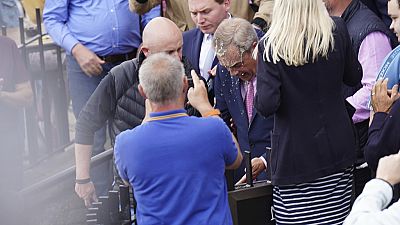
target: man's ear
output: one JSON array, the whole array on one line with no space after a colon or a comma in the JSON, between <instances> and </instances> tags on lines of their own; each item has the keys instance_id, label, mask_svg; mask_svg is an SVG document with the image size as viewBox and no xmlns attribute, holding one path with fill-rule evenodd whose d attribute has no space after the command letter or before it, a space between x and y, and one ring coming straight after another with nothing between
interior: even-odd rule
<instances>
[{"instance_id":1,"label":"man's ear","mask_svg":"<svg viewBox=\"0 0 400 225\"><path fill-rule=\"evenodd\" d=\"M252 44L253 49L257 47L258 43L259 42L254 41Z\"/></svg>"},{"instance_id":2,"label":"man's ear","mask_svg":"<svg viewBox=\"0 0 400 225\"><path fill-rule=\"evenodd\" d=\"M258 44L257 42L253 42L252 46L252 50L251 55L254 60L257 60L258 50Z\"/></svg>"},{"instance_id":3,"label":"man's ear","mask_svg":"<svg viewBox=\"0 0 400 225\"><path fill-rule=\"evenodd\" d=\"M147 99L147 97L144 91L142 86L139 84L138 87L139 92L141 96L145 99Z\"/></svg>"},{"instance_id":4,"label":"man's ear","mask_svg":"<svg viewBox=\"0 0 400 225\"><path fill-rule=\"evenodd\" d=\"M144 54L146 58L150 55L150 50L148 48L144 47L142 47L141 50Z\"/></svg>"},{"instance_id":5,"label":"man's ear","mask_svg":"<svg viewBox=\"0 0 400 225\"><path fill-rule=\"evenodd\" d=\"M229 12L231 4L232 1L230 0L225 0L223 4L224 4L226 11Z\"/></svg>"}]
</instances>

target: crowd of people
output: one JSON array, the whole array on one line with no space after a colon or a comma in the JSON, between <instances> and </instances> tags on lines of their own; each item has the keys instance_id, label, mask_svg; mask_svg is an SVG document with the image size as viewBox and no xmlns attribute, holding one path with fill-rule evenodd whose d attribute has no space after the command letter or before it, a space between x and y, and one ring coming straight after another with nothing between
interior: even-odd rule
<instances>
[{"instance_id":1,"label":"crowd of people","mask_svg":"<svg viewBox=\"0 0 400 225\"><path fill-rule=\"evenodd\" d=\"M64 1L46 0L43 18L46 29L54 41L64 49L67 55L66 63L72 107L77 120L75 142L76 174L75 191L88 207L110 189L124 183L132 186L136 204L136 217L138 224L232 224L224 170L234 170L234 182L241 183L246 180L242 153L250 150L252 157L252 179L270 180L273 186L273 216L278 224L400 224L400 206L395 196L399 195L400 169L400 108L398 86L400 74L400 48L396 47L400 39L400 0L377 1L347 0L166 0ZM0 69L0 119L16 107L27 105L32 93L22 66L3 72L3 65ZM114 150L114 162L90 169L90 157L104 151L107 127ZM1 136L12 135L1 126ZM9 41L0 39L0 46Z\"/></svg>"}]
</instances>

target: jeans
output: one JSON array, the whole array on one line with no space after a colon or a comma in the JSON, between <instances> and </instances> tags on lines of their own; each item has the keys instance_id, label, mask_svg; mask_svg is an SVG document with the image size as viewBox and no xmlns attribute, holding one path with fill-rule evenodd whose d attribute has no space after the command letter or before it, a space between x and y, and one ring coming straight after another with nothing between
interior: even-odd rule
<instances>
[{"instance_id":1,"label":"jeans","mask_svg":"<svg viewBox=\"0 0 400 225\"><path fill-rule=\"evenodd\" d=\"M17 7L16 0L0 0L0 26L12 27L16 27L19 25L19 21L18 16L19 18L19 12Z\"/></svg>"},{"instance_id":2,"label":"jeans","mask_svg":"<svg viewBox=\"0 0 400 225\"><path fill-rule=\"evenodd\" d=\"M120 63L106 63L102 65L103 71L99 76L95 76L89 77L84 73L73 56L67 55L67 72L69 83L69 88L73 111L76 118L78 118L79 114L94 91L100 82L114 66L118 65ZM95 186L97 196L105 195L111 186L112 178L112 171L110 162L105 162L95 167L91 168L91 179ZM94 138L92 156L100 153L104 151L104 146L106 139L106 123L104 126L95 133Z\"/></svg>"}]
</instances>

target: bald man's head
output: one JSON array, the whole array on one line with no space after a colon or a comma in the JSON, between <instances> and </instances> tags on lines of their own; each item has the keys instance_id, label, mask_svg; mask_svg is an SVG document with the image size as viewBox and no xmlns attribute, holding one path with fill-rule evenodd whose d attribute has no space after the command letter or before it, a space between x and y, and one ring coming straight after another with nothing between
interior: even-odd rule
<instances>
[{"instance_id":1,"label":"bald man's head","mask_svg":"<svg viewBox=\"0 0 400 225\"><path fill-rule=\"evenodd\" d=\"M142 50L146 57L152 54L160 52L164 52L168 54L176 57L181 60L182 56L182 48L183 40L182 33L178 27L170 20L166 18L162 17L157 17L150 21L144 29L142 38L143 42Z\"/></svg>"}]
</instances>

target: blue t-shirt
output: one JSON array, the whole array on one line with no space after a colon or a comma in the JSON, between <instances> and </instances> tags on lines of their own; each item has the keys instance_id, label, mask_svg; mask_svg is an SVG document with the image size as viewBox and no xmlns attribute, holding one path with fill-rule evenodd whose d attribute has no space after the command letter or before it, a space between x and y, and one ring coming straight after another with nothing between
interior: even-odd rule
<instances>
[{"instance_id":1,"label":"blue t-shirt","mask_svg":"<svg viewBox=\"0 0 400 225\"><path fill-rule=\"evenodd\" d=\"M131 130L126 131L117 136L114 152L116 164L120 175L123 179L129 181L134 188L134 195L137 201L137 216L138 224L144 225L177 224L187 225L196 224L214 224L223 225L232 223L227 197L227 189L224 174L225 166L233 164L237 156L237 151L230 132L228 128L220 118L210 117L204 118L190 117L185 114L185 110L176 110L157 113L150 113L152 120Z\"/></svg>"}]
</instances>

